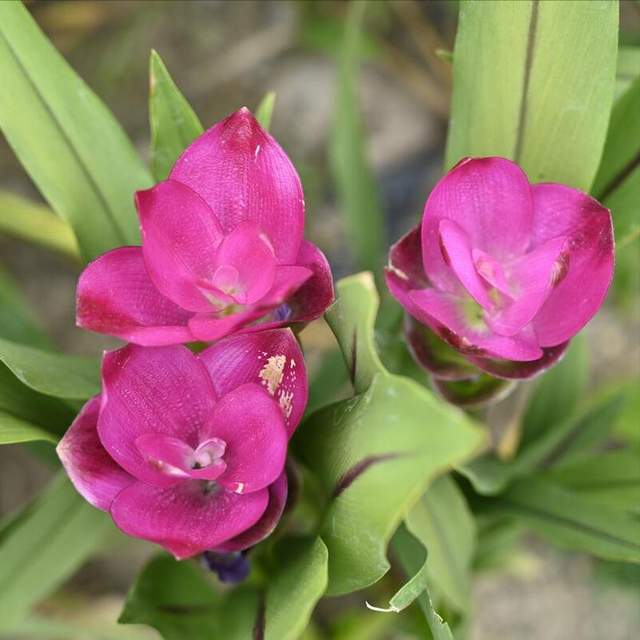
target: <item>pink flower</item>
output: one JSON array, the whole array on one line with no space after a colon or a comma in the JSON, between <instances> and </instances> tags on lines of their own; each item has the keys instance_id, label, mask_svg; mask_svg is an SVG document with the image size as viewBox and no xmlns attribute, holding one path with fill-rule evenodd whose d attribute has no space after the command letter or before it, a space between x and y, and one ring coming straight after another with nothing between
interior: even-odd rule
<instances>
[{"instance_id":1,"label":"pink flower","mask_svg":"<svg viewBox=\"0 0 640 640\"><path fill-rule=\"evenodd\" d=\"M287 482L284 468L288 440L302 417L308 394L306 371L300 348L290 330L280 329L228 337L196 356L184 346L142 347L131 345L105 354L102 367L103 395L89 400L58 446L57 452L71 480L84 498L96 507L109 512L119 528L131 536L157 542L180 559L211 549L221 552L237 551L254 545L272 531L281 516L287 494Z\"/></svg>"},{"instance_id":2,"label":"pink flower","mask_svg":"<svg viewBox=\"0 0 640 640\"><path fill-rule=\"evenodd\" d=\"M422 222L392 247L386 277L391 292L409 314L408 337L411 349L420 363L440 377L456 378L470 375L434 365L433 342L422 327L426 327L477 367L501 378L527 378L553 364L563 353L569 341L593 316L602 304L612 278L614 259L613 233L610 212L591 197L575 189L552 183L530 185L523 171L514 163L501 158L465 158L436 185L427 201Z\"/></svg>"},{"instance_id":3,"label":"pink flower","mask_svg":"<svg viewBox=\"0 0 640 640\"><path fill-rule=\"evenodd\" d=\"M142 231L142 247L121 247L104 254L88 266L79 279L77 295L77 325L145 346L159 346L197 340L211 342L235 332L269 328L313 320L321 315L334 298L330 266L317 247L303 238L304 216L303 193L297 173L283 150L245 107L209 130L189 146L173 167L169 179L135 195Z\"/></svg>"}]
</instances>

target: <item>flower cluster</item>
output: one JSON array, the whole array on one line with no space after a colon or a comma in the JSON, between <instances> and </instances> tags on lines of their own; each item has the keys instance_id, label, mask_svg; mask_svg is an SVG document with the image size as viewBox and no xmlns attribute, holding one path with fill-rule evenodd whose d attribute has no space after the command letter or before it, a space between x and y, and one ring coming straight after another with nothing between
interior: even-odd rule
<instances>
[{"instance_id":1,"label":"flower cluster","mask_svg":"<svg viewBox=\"0 0 640 640\"><path fill-rule=\"evenodd\" d=\"M58 454L78 491L94 506L109 512L120 529L129 535L159 543L180 559L204 552L229 553L250 548L271 532L280 518L287 498L286 456L288 440L301 419L307 400L306 368L298 343L287 326L316 319L334 298L331 272L323 254L303 237L304 201L299 178L285 152L245 108L208 130L190 145L174 166L168 180L135 195L142 233L142 247L119 247L99 257L81 274L77 294L77 325L118 337L133 344L104 355L102 366L102 394L87 403L58 446ZM215 343L197 356L181 343L196 341Z\"/></svg>"},{"instance_id":2,"label":"flower cluster","mask_svg":"<svg viewBox=\"0 0 640 640\"><path fill-rule=\"evenodd\" d=\"M414 228L392 248L386 275L390 291L409 314L406 323L408 343L417 361L435 376L446 379L464 379L475 366L499 378L528 378L551 366L564 352L571 338L588 322L601 306L612 278L614 259L613 231L610 212L585 193L559 184L530 184L522 170L514 163L502 158L466 158L455 167L436 185L426 204L421 224ZM458 361L442 352L442 340L466 359Z\"/></svg>"}]
</instances>

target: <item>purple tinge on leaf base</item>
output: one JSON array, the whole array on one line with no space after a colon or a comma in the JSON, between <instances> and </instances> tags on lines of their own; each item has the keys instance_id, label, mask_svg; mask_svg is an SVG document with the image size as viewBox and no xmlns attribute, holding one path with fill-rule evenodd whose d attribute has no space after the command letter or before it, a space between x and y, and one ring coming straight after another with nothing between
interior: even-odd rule
<instances>
[{"instance_id":1,"label":"purple tinge on leaf base","mask_svg":"<svg viewBox=\"0 0 640 640\"><path fill-rule=\"evenodd\" d=\"M610 212L587 194L566 186L550 183L530 185L524 172L515 164L503 158L467 158L454 167L436 186L426 203L422 223L410 231L391 250L386 275L389 290L410 315L406 325L407 340L414 357L428 370L442 379L458 380L470 377L469 363L497 377L520 379L531 377L552 366L564 353L571 338L593 317L603 302L613 275L614 259L613 227Z\"/></svg>"},{"instance_id":2,"label":"purple tinge on leaf base","mask_svg":"<svg viewBox=\"0 0 640 640\"><path fill-rule=\"evenodd\" d=\"M247 109L241 109L203 134L190 145L176 163L167 180L135 195L142 233L142 247L122 247L106 253L90 264L80 277L77 292L77 325L145 346L159 346L194 341L212 342L230 334L307 322L319 317L334 299L332 277L326 258L316 246L303 238L304 202L300 180L287 155Z\"/></svg>"},{"instance_id":3,"label":"purple tinge on leaf base","mask_svg":"<svg viewBox=\"0 0 640 640\"><path fill-rule=\"evenodd\" d=\"M298 344L290 329L276 329L228 337L197 356L182 345L144 348L133 344L105 355L102 369L103 393L87 403L58 446L58 455L76 488L93 506L109 512L120 529L132 536L159 543L180 560L210 549L222 553L236 552L255 545L274 529L284 509L287 496L287 478L284 469L288 441L299 422L307 402L308 390L305 364Z\"/></svg>"}]
</instances>

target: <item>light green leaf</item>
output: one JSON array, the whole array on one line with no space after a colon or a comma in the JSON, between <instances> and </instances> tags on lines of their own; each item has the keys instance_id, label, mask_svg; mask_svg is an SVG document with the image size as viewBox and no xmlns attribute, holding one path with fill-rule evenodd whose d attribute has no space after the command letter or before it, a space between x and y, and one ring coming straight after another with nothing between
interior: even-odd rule
<instances>
[{"instance_id":1,"label":"light green leaf","mask_svg":"<svg viewBox=\"0 0 640 640\"><path fill-rule=\"evenodd\" d=\"M618 54L616 72L616 99L625 93L635 79L640 76L640 47L636 46L620 46L618 50Z\"/></svg>"},{"instance_id":2,"label":"light green leaf","mask_svg":"<svg viewBox=\"0 0 640 640\"><path fill-rule=\"evenodd\" d=\"M198 117L176 85L156 50L152 50L150 60L150 95L149 108L152 139L151 148L151 162L153 175L158 182L167 179L173 165L182 153L192 141L203 133L203 128Z\"/></svg>"},{"instance_id":3,"label":"light green leaf","mask_svg":"<svg viewBox=\"0 0 640 640\"><path fill-rule=\"evenodd\" d=\"M43 441L56 442L57 438L51 434L24 420L16 417L0 409L0 445L22 443L32 441Z\"/></svg>"},{"instance_id":4,"label":"light green leaf","mask_svg":"<svg viewBox=\"0 0 640 640\"><path fill-rule=\"evenodd\" d=\"M413 380L389 374L381 364L373 343L373 331L378 302L370 274L360 274L338 282L338 301L326 316L340 343L348 368L352 371L358 395L317 411L297 431L294 444L302 460L322 483L328 503L321 534L329 550L329 594L335 595L360 589L377 581L390 568L385 554L387 544L393 532L433 479L470 456L481 446L484 436L460 411L440 401Z\"/></svg>"},{"instance_id":5,"label":"light green leaf","mask_svg":"<svg viewBox=\"0 0 640 640\"><path fill-rule=\"evenodd\" d=\"M532 182L551 181L565 184L588 191L596 174L604 143L613 98L617 51L618 3L612 0L545 2L538 0L468 0L460 3L460 17L453 62L454 84L451 120L447 144L446 167L451 167L465 156L501 156L514 160L524 169Z\"/></svg>"},{"instance_id":6,"label":"light green leaf","mask_svg":"<svg viewBox=\"0 0 640 640\"><path fill-rule=\"evenodd\" d=\"M271 91L264 96L256 111L255 116L258 121L263 128L268 131L270 127L273 112L275 104L276 96L275 92Z\"/></svg>"},{"instance_id":7,"label":"light green leaf","mask_svg":"<svg viewBox=\"0 0 640 640\"><path fill-rule=\"evenodd\" d=\"M580 493L540 478L528 478L520 481L510 488L506 494L494 502L497 511L512 516L536 533L563 547L582 550L602 558L621 561L640 562L640 520L592 500Z\"/></svg>"},{"instance_id":8,"label":"light green leaf","mask_svg":"<svg viewBox=\"0 0 640 640\"><path fill-rule=\"evenodd\" d=\"M116 246L139 243L138 223L133 204L133 192L151 186L150 175L120 126L105 106L53 47L20 2L12 0L0 3L0 68L3 72L0 87L0 126L19 159L50 205L73 228L84 260L89 260Z\"/></svg>"},{"instance_id":9,"label":"light green leaf","mask_svg":"<svg viewBox=\"0 0 640 640\"><path fill-rule=\"evenodd\" d=\"M0 192L0 233L44 247L72 260L78 260L78 246L73 232L70 226L46 207L26 199L7 192Z\"/></svg>"},{"instance_id":10,"label":"light green leaf","mask_svg":"<svg viewBox=\"0 0 640 640\"><path fill-rule=\"evenodd\" d=\"M271 571L265 580L265 589L254 585L244 586L224 594L214 588L212 580L194 564L178 562L164 555L151 561L138 579L128 597L120 619L121 623L145 623L159 630L166 640L244 640L253 636L270 640L296 640L308 623L312 610L326 588L327 572L327 550L320 538L313 540L283 539L276 548Z\"/></svg>"},{"instance_id":11,"label":"light green leaf","mask_svg":"<svg viewBox=\"0 0 640 640\"><path fill-rule=\"evenodd\" d=\"M333 127L330 144L330 162L339 197L339 204L347 229L358 267L378 273L383 259L383 236L384 222L382 209L377 192L377 185L366 160L365 144L358 97L358 86L362 25L366 4L366 0L354 0L349 6L338 70Z\"/></svg>"},{"instance_id":12,"label":"light green leaf","mask_svg":"<svg viewBox=\"0 0 640 640\"><path fill-rule=\"evenodd\" d=\"M425 616L434 640L454 640L449 625L436 613L428 588L427 567L428 559L427 550L407 529L405 525L401 525L394 535L391 545L394 554L407 575L414 575L413 579L392 598L391 604L395 603L395 607L399 609L400 598L417 596L419 604Z\"/></svg>"},{"instance_id":13,"label":"light green leaf","mask_svg":"<svg viewBox=\"0 0 640 640\"><path fill-rule=\"evenodd\" d=\"M408 529L428 550L426 568L428 579L433 591L439 594L448 606L461 613L469 610L471 594L471 567L476 545L476 524L462 493L454 481L448 476L443 476L437 480L421 498L407 515L405 522Z\"/></svg>"},{"instance_id":14,"label":"light green leaf","mask_svg":"<svg viewBox=\"0 0 640 640\"><path fill-rule=\"evenodd\" d=\"M68 399L85 400L100 392L100 380L99 363L92 359L57 354L0 339L0 359L14 374L20 381L32 389L45 395Z\"/></svg>"},{"instance_id":15,"label":"light green leaf","mask_svg":"<svg viewBox=\"0 0 640 640\"><path fill-rule=\"evenodd\" d=\"M635 446L602 454L592 457L561 465L549 471L545 476L557 483L572 489L593 500L613 508L634 512L640 512L640 447Z\"/></svg>"},{"instance_id":16,"label":"light green leaf","mask_svg":"<svg viewBox=\"0 0 640 640\"><path fill-rule=\"evenodd\" d=\"M24 618L30 609L69 577L101 543L111 522L107 515L91 506L82 499L65 476L61 474L28 510L27 514L8 529L0 541L0 632L5 633Z\"/></svg>"},{"instance_id":17,"label":"light green leaf","mask_svg":"<svg viewBox=\"0 0 640 640\"><path fill-rule=\"evenodd\" d=\"M22 344L27 344L46 349L51 347L51 343L38 324L33 313L28 307L17 286L7 272L0 268L0 337Z\"/></svg>"}]
</instances>

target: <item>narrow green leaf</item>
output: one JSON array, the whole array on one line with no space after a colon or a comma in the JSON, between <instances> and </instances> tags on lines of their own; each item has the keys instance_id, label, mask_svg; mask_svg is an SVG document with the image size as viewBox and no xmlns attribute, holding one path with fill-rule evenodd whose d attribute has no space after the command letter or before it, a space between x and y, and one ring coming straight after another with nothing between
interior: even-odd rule
<instances>
[{"instance_id":1,"label":"narrow green leaf","mask_svg":"<svg viewBox=\"0 0 640 640\"><path fill-rule=\"evenodd\" d=\"M374 345L373 334L379 301L372 274L368 271L342 279L338 285L338 298L327 312L325 317L327 322L336 336L357 394L368 389L377 373L385 370Z\"/></svg>"},{"instance_id":2,"label":"narrow green leaf","mask_svg":"<svg viewBox=\"0 0 640 640\"><path fill-rule=\"evenodd\" d=\"M30 608L51 592L71 575L101 543L111 522L107 515L92 507L81 498L66 477L62 473L30 508L28 514L17 522L0 542L0 632L7 632L25 617Z\"/></svg>"},{"instance_id":3,"label":"narrow green leaf","mask_svg":"<svg viewBox=\"0 0 640 640\"><path fill-rule=\"evenodd\" d=\"M89 260L116 246L140 243L138 223L133 204L133 192L151 186L150 175L132 145L111 113L51 45L22 4L16 0L0 2L0 67L3 73L0 88L0 126L19 159L50 205L73 228L84 260Z\"/></svg>"},{"instance_id":4,"label":"narrow green leaf","mask_svg":"<svg viewBox=\"0 0 640 640\"><path fill-rule=\"evenodd\" d=\"M57 354L0 339L0 359L14 374L21 382L36 391L46 395L68 399L85 400L100 392L100 375L98 362L92 359Z\"/></svg>"},{"instance_id":5,"label":"narrow green leaf","mask_svg":"<svg viewBox=\"0 0 640 640\"><path fill-rule=\"evenodd\" d=\"M398 559L405 573L415 577L390 601L398 607L398 598L405 596L407 587L414 593L406 594L413 596L419 587L420 591L417 596L419 604L425 616L434 640L454 640L450 627L436 612L428 589L427 567L428 557L427 552L423 544L411 534L405 526L401 525L394 535L391 546L394 554Z\"/></svg>"},{"instance_id":6,"label":"narrow green leaf","mask_svg":"<svg viewBox=\"0 0 640 640\"><path fill-rule=\"evenodd\" d=\"M312 610L326 588L327 572L327 550L320 538L312 540L286 539L280 542L271 563L272 570L266 578L264 589L254 585L244 586L225 594L215 589L209 577L194 564L178 562L164 555L151 561L138 579L128 597L120 619L122 623L144 623L156 628L166 640L245 640L252 637L268 640L296 640L308 623Z\"/></svg>"},{"instance_id":7,"label":"narrow green leaf","mask_svg":"<svg viewBox=\"0 0 640 640\"><path fill-rule=\"evenodd\" d=\"M337 283L338 301L327 314L327 319L339 342L359 395L324 408L311 415L297 431L294 444L302 460L322 483L328 503L321 534L329 550L329 594L336 595L362 588L378 580L389 568L385 550L392 533L434 478L472 455L482 444L485 435L473 426L463 413L439 400L413 380L389 374L384 368L375 349L373 332L378 304L377 294L370 274L358 274Z\"/></svg>"},{"instance_id":8,"label":"narrow green leaf","mask_svg":"<svg viewBox=\"0 0 640 640\"><path fill-rule=\"evenodd\" d=\"M263 98L256 111L255 116L258 121L263 128L268 131L270 127L273 112L275 104L276 96L275 92L269 91Z\"/></svg>"},{"instance_id":9,"label":"narrow green leaf","mask_svg":"<svg viewBox=\"0 0 640 640\"><path fill-rule=\"evenodd\" d=\"M581 336L577 336L572 342L562 361L538 379L523 419L522 430L521 447L525 447L553 429L557 425L568 419L577 409L579 404L585 396L589 375L587 346Z\"/></svg>"},{"instance_id":10,"label":"narrow green leaf","mask_svg":"<svg viewBox=\"0 0 640 640\"><path fill-rule=\"evenodd\" d=\"M192 141L203 133L203 128L198 117L176 85L156 50L152 50L150 60L150 97L149 106L152 141L151 146L151 164L154 177L158 182L167 179L173 164Z\"/></svg>"},{"instance_id":11,"label":"narrow green leaf","mask_svg":"<svg viewBox=\"0 0 640 640\"><path fill-rule=\"evenodd\" d=\"M640 185L640 166L638 162L640 155L640 150L636 165L620 184L602 203L611 210L614 224L617 251L640 237L640 207L639 203Z\"/></svg>"},{"instance_id":12,"label":"narrow green leaf","mask_svg":"<svg viewBox=\"0 0 640 640\"><path fill-rule=\"evenodd\" d=\"M618 98L626 92L630 86L640 75L640 47L636 46L620 46L618 50L618 54L616 72L616 98Z\"/></svg>"},{"instance_id":13,"label":"narrow green leaf","mask_svg":"<svg viewBox=\"0 0 640 640\"><path fill-rule=\"evenodd\" d=\"M56 442L57 438L53 435L26 421L3 411L0 408L0 445L21 443L33 441L43 441Z\"/></svg>"},{"instance_id":14,"label":"narrow green leaf","mask_svg":"<svg viewBox=\"0 0 640 640\"><path fill-rule=\"evenodd\" d=\"M640 512L640 447L635 446L560 465L544 475L557 483L572 489L593 500L617 509L635 512Z\"/></svg>"},{"instance_id":15,"label":"narrow green leaf","mask_svg":"<svg viewBox=\"0 0 640 640\"><path fill-rule=\"evenodd\" d=\"M47 349L51 347L51 343L38 324L33 313L28 307L17 286L7 272L0 268L0 337L19 343Z\"/></svg>"},{"instance_id":16,"label":"narrow green leaf","mask_svg":"<svg viewBox=\"0 0 640 640\"><path fill-rule=\"evenodd\" d=\"M26 241L53 251L68 259L77 260L79 251L74 234L70 226L46 207L26 199L7 192L0 192L0 233Z\"/></svg>"},{"instance_id":17,"label":"narrow green leaf","mask_svg":"<svg viewBox=\"0 0 640 640\"><path fill-rule=\"evenodd\" d=\"M362 25L366 4L366 0L355 0L350 3L345 27L339 64L333 127L330 144L330 154L331 166L338 193L340 206L358 267L378 273L383 259L383 238L384 220L381 203L377 194L377 186L366 159L364 136L358 97L358 84Z\"/></svg>"},{"instance_id":18,"label":"narrow green leaf","mask_svg":"<svg viewBox=\"0 0 640 640\"><path fill-rule=\"evenodd\" d=\"M516 518L536 533L563 547L582 550L602 558L621 561L640 562L640 521L619 511L590 499L581 494L548 481L536 478L530 478L519 481L506 494L496 501L496 510Z\"/></svg>"},{"instance_id":19,"label":"narrow green leaf","mask_svg":"<svg viewBox=\"0 0 640 640\"><path fill-rule=\"evenodd\" d=\"M447 144L446 167L450 168L465 156L501 156L514 160L524 169L532 182L553 181L589 191L597 170L603 147L613 98L617 51L618 3L613 0L546 2L539 0L485 0L462 2L453 63L454 85L451 122Z\"/></svg>"},{"instance_id":20,"label":"narrow green leaf","mask_svg":"<svg viewBox=\"0 0 640 640\"><path fill-rule=\"evenodd\" d=\"M443 476L437 480L421 498L407 515L405 522L408 529L426 548L429 554L426 564L427 576L434 589L449 606L461 614L469 610L471 595L471 567L476 545L476 527L474 519L459 488L449 476Z\"/></svg>"}]
</instances>

